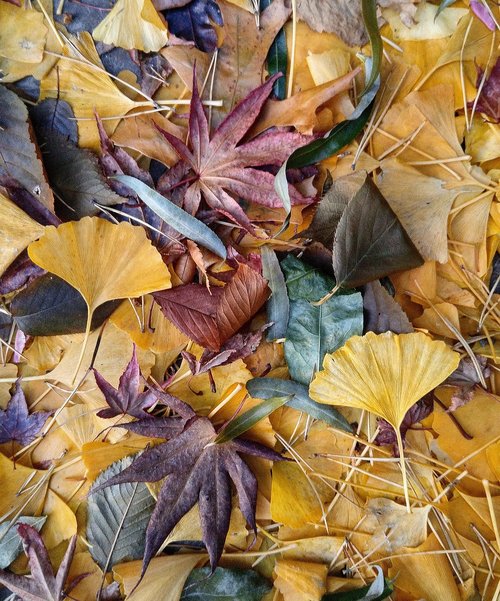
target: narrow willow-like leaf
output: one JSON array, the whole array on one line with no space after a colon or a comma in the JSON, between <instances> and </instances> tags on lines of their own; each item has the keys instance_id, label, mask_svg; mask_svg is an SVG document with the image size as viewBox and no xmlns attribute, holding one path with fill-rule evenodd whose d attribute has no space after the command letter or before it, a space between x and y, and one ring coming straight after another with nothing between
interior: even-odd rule
<instances>
[{"instance_id":1,"label":"narrow willow-like leaf","mask_svg":"<svg viewBox=\"0 0 500 601\"><path fill-rule=\"evenodd\" d=\"M279 73L286 73L287 67L287 60L288 56L287 49L286 37L284 29L281 29L275 38L269 50L267 57L267 70L270 76ZM274 83L273 90L274 95L280 100L283 100L286 96L286 78L283 76ZM271 4L272 0L260 0L260 8L261 12Z\"/></svg>"},{"instance_id":2,"label":"narrow willow-like leaf","mask_svg":"<svg viewBox=\"0 0 500 601\"><path fill-rule=\"evenodd\" d=\"M274 411L289 401L292 397L288 394L287 396L273 397L263 400L263 402L249 410L233 420L219 433L215 439L215 443L219 444L227 442L240 436Z\"/></svg>"},{"instance_id":3,"label":"narrow willow-like leaf","mask_svg":"<svg viewBox=\"0 0 500 601\"><path fill-rule=\"evenodd\" d=\"M442 0L439 5L435 18L436 20L440 13L448 7L454 4L457 0Z\"/></svg>"},{"instance_id":4,"label":"narrow willow-like leaf","mask_svg":"<svg viewBox=\"0 0 500 601\"><path fill-rule=\"evenodd\" d=\"M219 256L224 259L226 258L226 250L220 238L209 228L203 223L183 210L151 188L136 178L125 175L118 175L114 177L135 192L144 203L153 211L173 228L184 236L198 243Z\"/></svg>"},{"instance_id":5,"label":"narrow willow-like leaf","mask_svg":"<svg viewBox=\"0 0 500 601\"><path fill-rule=\"evenodd\" d=\"M289 315L289 302L285 279L280 267L279 262L274 251L267 246L263 246L261 251L263 275L268 281L268 285L271 290L272 294L267 303L267 313L268 319L273 325L268 329L267 339L268 341L284 338L286 333Z\"/></svg>"},{"instance_id":6,"label":"narrow willow-like leaf","mask_svg":"<svg viewBox=\"0 0 500 601\"><path fill-rule=\"evenodd\" d=\"M283 395L292 395L292 397L286 404L290 407L308 414L312 417L323 421L332 427L351 432L351 428L348 422L337 409L331 406L319 403L313 400L309 395L307 386L291 380L283 380L275 378L264 378L255 378L247 382L246 387L249 393L252 397L265 399Z\"/></svg>"},{"instance_id":7,"label":"narrow willow-like leaf","mask_svg":"<svg viewBox=\"0 0 500 601\"><path fill-rule=\"evenodd\" d=\"M372 57L372 63L369 77L362 95L368 92L375 82L379 74L382 61L383 51L383 45L381 36L379 30L377 16L377 5L376 0L362 0L362 11L363 19L370 41Z\"/></svg>"}]
</instances>

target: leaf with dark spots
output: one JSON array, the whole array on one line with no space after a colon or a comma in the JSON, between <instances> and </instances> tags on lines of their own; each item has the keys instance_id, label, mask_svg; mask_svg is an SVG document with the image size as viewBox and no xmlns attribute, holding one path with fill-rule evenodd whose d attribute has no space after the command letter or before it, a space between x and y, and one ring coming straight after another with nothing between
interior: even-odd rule
<instances>
[{"instance_id":1,"label":"leaf with dark spots","mask_svg":"<svg viewBox=\"0 0 500 601\"><path fill-rule=\"evenodd\" d=\"M36 412L29 414L27 403L21 385L19 378L16 382L14 392L5 410L0 410L0 444L13 441L25 446L34 440L42 428L46 420L51 414L47 412Z\"/></svg>"},{"instance_id":2,"label":"leaf with dark spots","mask_svg":"<svg viewBox=\"0 0 500 601\"><path fill-rule=\"evenodd\" d=\"M190 183L184 193L183 207L193 215L198 211L202 198L213 209L252 232L253 228L246 214L235 198L239 198L273 208L282 208L282 201L274 187L274 175L256 167L273 166L280 167L292 150L309 142L312 137L278 129L264 133L247 142L240 142L256 120L276 81L276 75L253 91L226 117L210 138L207 118L197 88L196 77L194 77L189 124L189 146L172 134L159 128L162 134L175 150L184 165L190 169L187 173L176 165L161 178L158 184L163 193L167 194L185 180ZM289 192L292 204L310 204L314 199L305 197L294 187L289 184Z\"/></svg>"},{"instance_id":3,"label":"leaf with dark spots","mask_svg":"<svg viewBox=\"0 0 500 601\"><path fill-rule=\"evenodd\" d=\"M94 367L94 374L97 385L103 394L106 401L109 407L101 410L96 414L102 418L111 418L120 415L129 415L141 419L150 417L146 410L156 402L157 398L154 389L148 390L143 392L139 392L141 387L141 374L136 352L136 348L134 343L132 357L120 378L118 388L114 388Z\"/></svg>"},{"instance_id":4,"label":"leaf with dark spots","mask_svg":"<svg viewBox=\"0 0 500 601\"><path fill-rule=\"evenodd\" d=\"M49 336L69 334L84 332L87 318L87 306L82 296L77 290L60 278L52 274L45 274L36 279L15 296L11 304L11 312L17 325L25 334L33 336ZM91 326L92 330L100 326L111 314L122 301L109 301L98 307L93 316Z\"/></svg>"},{"instance_id":5,"label":"leaf with dark spots","mask_svg":"<svg viewBox=\"0 0 500 601\"><path fill-rule=\"evenodd\" d=\"M389 331L399 334L413 332L413 327L406 314L401 307L378 281L374 281L365 285L363 292L363 305L365 317L364 326L364 332L372 331L378 334Z\"/></svg>"},{"instance_id":6,"label":"leaf with dark spots","mask_svg":"<svg viewBox=\"0 0 500 601\"><path fill-rule=\"evenodd\" d=\"M211 567L213 572L222 553L229 525L231 510L231 480L235 486L241 510L251 529L256 532L255 514L257 494L257 481L251 470L240 456L240 452L279 461L282 457L271 449L257 443L238 439L223 444L213 444L217 433L208 418L194 417L187 421L183 430L169 441L144 451L122 472L94 488L92 493L109 486L131 482L155 482L166 478L161 488L155 509L148 524L143 565L142 576L156 553L179 520L198 502L203 539L208 551ZM165 430L165 423L161 423L155 432L154 426L156 419L147 420L151 437L160 438Z\"/></svg>"},{"instance_id":7,"label":"leaf with dark spots","mask_svg":"<svg viewBox=\"0 0 500 601\"><path fill-rule=\"evenodd\" d=\"M76 535L72 537L60 564L58 571L54 574L48 552L40 535L35 528L27 524L18 524L18 532L23 544L24 551L28 558L31 571L31 577L23 576L2 570L0 570L0 583L6 587L16 595L16 599L20 599L24 601L60 601L65 598L74 586L84 578L87 574L76 577L65 587L66 582L75 550L77 539Z\"/></svg>"},{"instance_id":8,"label":"leaf with dark spots","mask_svg":"<svg viewBox=\"0 0 500 601\"><path fill-rule=\"evenodd\" d=\"M15 93L0 84L0 105L2 109L0 113L0 177L8 177L18 181L21 186L34 195L48 208L53 209L53 198L51 190L45 180L42 164L37 155L37 149L31 138L28 117L28 112L23 102Z\"/></svg>"},{"instance_id":9,"label":"leaf with dark spots","mask_svg":"<svg viewBox=\"0 0 500 601\"><path fill-rule=\"evenodd\" d=\"M221 12L217 4L214 0L193 0L182 5L176 8L168 8L162 0L156 0L154 3L158 10L167 9L164 14L168 24L169 31L180 38L194 42L196 47L204 52L210 52L214 51L217 45L217 34L213 25L223 26L223 20Z\"/></svg>"},{"instance_id":10,"label":"leaf with dark spots","mask_svg":"<svg viewBox=\"0 0 500 601\"><path fill-rule=\"evenodd\" d=\"M500 122L500 58L498 58L494 67L484 83L479 95L476 106L476 111L482 113L492 119L495 124ZM482 69L478 68L478 73L477 86L479 87L481 81L484 73ZM473 101L468 104L470 109L477 101Z\"/></svg>"},{"instance_id":11,"label":"leaf with dark spots","mask_svg":"<svg viewBox=\"0 0 500 601\"><path fill-rule=\"evenodd\" d=\"M200 345L213 351L220 352L224 343L241 329L262 306L267 299L269 292L266 281L261 275L246 265L240 264L231 281L222 288L214 288L211 293L201 284L189 284L153 294L164 314L180 330Z\"/></svg>"},{"instance_id":12,"label":"leaf with dark spots","mask_svg":"<svg viewBox=\"0 0 500 601\"><path fill-rule=\"evenodd\" d=\"M433 410L433 404L434 392L431 391L411 407L407 412L400 427L401 437L404 442L408 430L431 414ZM395 431L393 426L383 419L377 419L379 432L374 442L379 445L389 445L393 447L393 452L394 456L399 456L399 449Z\"/></svg>"}]
</instances>

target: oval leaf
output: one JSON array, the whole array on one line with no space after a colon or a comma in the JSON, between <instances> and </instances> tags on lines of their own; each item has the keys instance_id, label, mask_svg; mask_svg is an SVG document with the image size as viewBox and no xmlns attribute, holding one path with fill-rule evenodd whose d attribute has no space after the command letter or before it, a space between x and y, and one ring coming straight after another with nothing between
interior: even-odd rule
<instances>
[{"instance_id":1,"label":"oval leaf","mask_svg":"<svg viewBox=\"0 0 500 601\"><path fill-rule=\"evenodd\" d=\"M91 544L90 553L99 566L104 569L109 560L109 567L121 561L139 559L143 557L145 546L145 534L148 523L155 505L155 500L144 483L128 483L128 482L111 486L94 493L88 497L87 524L87 538ZM117 475L132 464L133 458L127 457L114 463L99 475L94 484L96 486Z\"/></svg>"},{"instance_id":2,"label":"oval leaf","mask_svg":"<svg viewBox=\"0 0 500 601\"><path fill-rule=\"evenodd\" d=\"M153 211L173 228L187 238L196 242L224 259L226 258L226 250L220 238L206 225L182 209L136 178L125 175L118 175L114 177L135 192L142 201Z\"/></svg>"},{"instance_id":3,"label":"oval leaf","mask_svg":"<svg viewBox=\"0 0 500 601\"><path fill-rule=\"evenodd\" d=\"M185 584L180 601L224 601L260 601L266 593L272 588L264 578L252 570L222 568L218 567L212 575L210 568L200 568L192 571Z\"/></svg>"},{"instance_id":4,"label":"oval leaf","mask_svg":"<svg viewBox=\"0 0 500 601\"><path fill-rule=\"evenodd\" d=\"M333 407L318 403L310 397L306 386L292 380L283 380L275 378L268 378L264 377L251 379L246 383L246 387L249 393L252 397L265 399L278 396L287 395L292 395L291 399L286 403L288 406L306 413L312 417L323 421L332 427L351 432L351 428L347 420Z\"/></svg>"}]
</instances>

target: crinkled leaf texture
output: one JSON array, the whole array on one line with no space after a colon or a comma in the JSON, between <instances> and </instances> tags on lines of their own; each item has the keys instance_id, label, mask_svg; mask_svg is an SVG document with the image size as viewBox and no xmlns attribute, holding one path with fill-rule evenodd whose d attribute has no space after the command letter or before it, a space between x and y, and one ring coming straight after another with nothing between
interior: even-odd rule
<instances>
[{"instance_id":1,"label":"crinkled leaf texture","mask_svg":"<svg viewBox=\"0 0 500 601\"><path fill-rule=\"evenodd\" d=\"M310 141L311 137L297 133L279 130L267 132L247 142L240 142L256 119L269 95L276 80L276 75L253 91L226 117L210 138L207 118L197 88L196 77L194 78L189 123L189 147L180 139L159 127L161 133L176 151L181 160L160 179L158 186L162 193L167 194L178 186L183 179L191 182L185 191L183 203L186 210L194 215L199 208L202 196L211 208L252 232L253 227L243 209L237 201L237 197L272 208L282 208L282 202L274 187L274 177L271 173L255 168L266 166L281 166L292 151ZM314 199L303 197L296 188L289 186L290 196L293 204L309 204Z\"/></svg>"},{"instance_id":2,"label":"crinkled leaf texture","mask_svg":"<svg viewBox=\"0 0 500 601\"><path fill-rule=\"evenodd\" d=\"M32 442L36 437L42 428L50 413L40 411L29 414L27 405L20 379L16 381L14 392L5 410L0 410L0 444L7 442L14 441L24 446Z\"/></svg>"},{"instance_id":3,"label":"crinkled leaf texture","mask_svg":"<svg viewBox=\"0 0 500 601\"><path fill-rule=\"evenodd\" d=\"M211 567L213 572L222 553L228 528L231 511L231 480L236 488L242 513L252 530L256 531L255 515L257 492L257 479L241 457L240 452L279 461L282 457L271 449L259 444L241 439L236 439L226 443L214 444L216 431L208 418L195 416L190 407L176 399L176 405L184 414L184 418L147 419L121 426L138 433L157 438L173 437L168 441L146 450L134 460L130 466L117 475L93 488L94 493L107 487L132 482L156 482L166 477L159 493L156 506L147 528L142 575L166 538L180 519L198 502L203 539L209 555ZM174 423L172 430L168 432L169 423Z\"/></svg>"},{"instance_id":4,"label":"crinkled leaf texture","mask_svg":"<svg viewBox=\"0 0 500 601\"><path fill-rule=\"evenodd\" d=\"M193 570L186 581L180 601L213 601L261 601L264 595L270 591L271 587L268 581L254 571L234 568L224 568L218 567L211 576L209 568L198 568Z\"/></svg>"},{"instance_id":5,"label":"crinkled leaf texture","mask_svg":"<svg viewBox=\"0 0 500 601\"><path fill-rule=\"evenodd\" d=\"M244 264L239 264L236 272L229 283L222 288L214 288L210 293L205 286L197 284L190 284L153 294L166 317L174 323L178 329L202 346L214 351L219 351L225 342L235 334L263 305L270 293L265 279L252 268Z\"/></svg>"},{"instance_id":6,"label":"crinkled leaf texture","mask_svg":"<svg viewBox=\"0 0 500 601\"><path fill-rule=\"evenodd\" d=\"M145 546L145 532L155 504L155 500L144 483L124 483L106 488L90 496L88 501L87 520L87 538L90 544L90 554L103 570L106 565L110 568L118 562L134 560L142 558ZM98 485L115 476L131 465L133 458L127 457L114 463L99 475L94 484Z\"/></svg>"},{"instance_id":7,"label":"crinkled leaf texture","mask_svg":"<svg viewBox=\"0 0 500 601\"><path fill-rule=\"evenodd\" d=\"M9 589L24 601L61 601L66 595L81 578L74 579L65 589L65 584L74 554L77 538L76 534L71 539L56 575L54 575L49 555L40 535L34 527L21 523L18 527L18 533L22 540L25 553L28 557L31 571L31 578L0 570L0 583Z\"/></svg>"}]
</instances>

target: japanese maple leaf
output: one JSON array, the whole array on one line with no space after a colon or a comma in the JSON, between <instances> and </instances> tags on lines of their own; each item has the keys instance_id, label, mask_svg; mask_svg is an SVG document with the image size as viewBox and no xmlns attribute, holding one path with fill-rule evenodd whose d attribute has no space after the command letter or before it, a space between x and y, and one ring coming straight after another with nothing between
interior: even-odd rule
<instances>
[{"instance_id":1,"label":"japanese maple leaf","mask_svg":"<svg viewBox=\"0 0 500 601\"><path fill-rule=\"evenodd\" d=\"M71 581L65 589L64 588L75 550L77 535L73 536L70 541L65 554L56 575L54 575L50 559L46 548L40 535L36 529L26 524L19 524L17 530L23 544L24 550L29 560L31 571L31 577L23 576L0 570L0 583L17 595L16 599L24 601L62 601L68 594L87 574L79 576Z\"/></svg>"},{"instance_id":2,"label":"japanese maple leaf","mask_svg":"<svg viewBox=\"0 0 500 601\"><path fill-rule=\"evenodd\" d=\"M194 77L189 124L189 147L181 140L163 129L158 129L176 151L181 160L160 179L157 189L166 194L184 183L190 183L184 194L183 203L185 210L193 214L197 213L202 197L211 208L252 232L253 228L246 214L235 198L239 198L273 208L280 208L284 205L274 189L274 176L270 173L255 167L280 166L295 149L311 141L313 137L280 129L266 132L250 141L240 143L257 118L279 75L276 75L250 93L221 123L210 138L208 121L197 88L196 77ZM309 204L315 199L303 197L295 187L289 186L290 197L293 204Z\"/></svg>"},{"instance_id":3,"label":"japanese maple leaf","mask_svg":"<svg viewBox=\"0 0 500 601\"><path fill-rule=\"evenodd\" d=\"M147 418L151 416L145 411L152 406L157 399L157 395L154 390L150 390L143 392L139 392L140 388L141 374L136 353L136 346L134 345L131 359L120 378L119 381L118 389L114 388L94 367L94 375L97 384L104 396L109 408L100 410L97 415L102 418L111 418L120 415L128 414L128 415L139 418Z\"/></svg>"},{"instance_id":4,"label":"japanese maple leaf","mask_svg":"<svg viewBox=\"0 0 500 601\"><path fill-rule=\"evenodd\" d=\"M150 562L178 521L198 502L203 539L209 555L211 567L213 571L221 555L228 530L232 504L231 480L237 492L241 511L252 530L256 533L255 515L257 492L257 479L239 453L244 453L276 461L284 459L278 453L260 444L242 439L236 439L220 444L213 443L217 433L209 418L197 416L189 406L178 399L170 407L181 414L181 418L151 418L118 426L140 434L157 438L166 438L169 434L168 425L171 420L176 420L173 429L174 435L169 441L147 449L135 459L130 466L94 489L91 493L113 485L131 482L155 482L166 478L159 493L157 503L146 529L146 541L141 578ZM179 430L180 423L185 425ZM168 399L163 400L170 405Z\"/></svg>"},{"instance_id":5,"label":"japanese maple leaf","mask_svg":"<svg viewBox=\"0 0 500 601\"><path fill-rule=\"evenodd\" d=\"M4 443L14 441L24 446L30 444L37 436L51 412L34 412L30 416L24 393L21 387L20 379L18 379L15 384L14 392L5 410L0 410L0 443Z\"/></svg>"}]
</instances>

